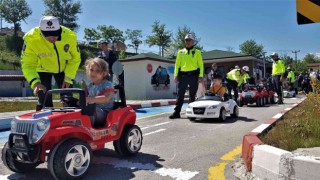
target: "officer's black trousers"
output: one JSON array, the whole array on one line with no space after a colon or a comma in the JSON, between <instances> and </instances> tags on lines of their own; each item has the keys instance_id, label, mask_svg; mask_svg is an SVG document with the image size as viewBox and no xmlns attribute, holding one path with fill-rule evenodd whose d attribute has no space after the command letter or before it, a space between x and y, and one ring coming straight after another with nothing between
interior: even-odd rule
<instances>
[{"instance_id":1,"label":"officer's black trousers","mask_svg":"<svg viewBox=\"0 0 320 180\"><path fill-rule=\"evenodd\" d=\"M233 89L234 93L234 99L237 103L238 96L238 92L237 85L238 87L238 82L234 80L226 79L227 83L228 95L231 100L232 98L231 90L232 91Z\"/></svg>"},{"instance_id":2,"label":"officer's black trousers","mask_svg":"<svg viewBox=\"0 0 320 180\"><path fill-rule=\"evenodd\" d=\"M273 80L274 87L276 92L278 96L278 101L283 102L283 97L282 86L282 82L280 80L281 75L274 75L276 76L272 76Z\"/></svg>"},{"instance_id":3,"label":"officer's black trousers","mask_svg":"<svg viewBox=\"0 0 320 180\"><path fill-rule=\"evenodd\" d=\"M52 89L52 76L53 76L55 80L58 87L59 88L61 88L64 81L65 74L64 72L58 73L54 73L38 72L40 78L41 84L42 84L46 87L47 91ZM49 97L48 95L45 106L48 107L53 107L52 98L51 94ZM70 85L70 89L72 86L73 85ZM42 102L41 102L42 104L44 103Z\"/></svg>"},{"instance_id":4,"label":"officer's black trousers","mask_svg":"<svg viewBox=\"0 0 320 180\"><path fill-rule=\"evenodd\" d=\"M182 106L184 102L185 93L188 86L189 84L189 103L193 102L195 101L195 97L198 89L198 74L193 74L189 75L179 75L178 81L179 79L178 86L178 90L176 102L175 113L180 113Z\"/></svg>"}]
</instances>

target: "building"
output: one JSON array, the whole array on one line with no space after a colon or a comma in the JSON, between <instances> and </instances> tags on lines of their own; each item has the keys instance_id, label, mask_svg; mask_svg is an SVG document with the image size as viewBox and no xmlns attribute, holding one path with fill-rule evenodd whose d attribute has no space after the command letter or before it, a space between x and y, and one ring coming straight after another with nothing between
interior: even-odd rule
<instances>
[{"instance_id":1,"label":"building","mask_svg":"<svg viewBox=\"0 0 320 180\"><path fill-rule=\"evenodd\" d=\"M143 53L119 61L123 62L124 70L124 80L127 99L154 99L175 98L176 90L177 92L176 85L173 80L174 67L175 59L168 59L153 53ZM217 50L203 52L203 57L205 69L205 74L209 73L212 63L216 63L222 72L227 73L231 67L232 69L237 65L241 67L247 65L250 69L250 74L259 79L259 78L263 77L263 71L264 67L263 60L255 58L255 57L233 52Z\"/></svg>"},{"instance_id":2,"label":"building","mask_svg":"<svg viewBox=\"0 0 320 180\"><path fill-rule=\"evenodd\" d=\"M310 63L307 65L308 69L311 68L315 71L319 70L320 68L320 63Z\"/></svg>"}]
</instances>

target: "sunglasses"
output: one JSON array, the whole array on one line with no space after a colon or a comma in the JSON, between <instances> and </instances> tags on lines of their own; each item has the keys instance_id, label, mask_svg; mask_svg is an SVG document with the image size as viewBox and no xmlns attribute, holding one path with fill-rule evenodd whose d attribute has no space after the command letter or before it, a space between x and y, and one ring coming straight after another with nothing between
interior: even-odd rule
<instances>
[{"instance_id":1,"label":"sunglasses","mask_svg":"<svg viewBox=\"0 0 320 180\"><path fill-rule=\"evenodd\" d=\"M185 39L185 41L188 41L186 42L193 40L191 39Z\"/></svg>"}]
</instances>

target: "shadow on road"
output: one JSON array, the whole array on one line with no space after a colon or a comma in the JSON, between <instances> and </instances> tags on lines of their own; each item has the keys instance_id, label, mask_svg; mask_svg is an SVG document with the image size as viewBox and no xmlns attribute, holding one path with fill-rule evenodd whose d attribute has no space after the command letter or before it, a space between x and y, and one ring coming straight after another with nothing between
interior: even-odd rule
<instances>
[{"instance_id":1,"label":"shadow on road","mask_svg":"<svg viewBox=\"0 0 320 180\"><path fill-rule=\"evenodd\" d=\"M124 158L117 155L113 149L108 149L104 149L96 152L94 152L92 157L93 159L90 168L88 172L83 179L97 180L108 179L131 179L135 177L134 172L143 170L150 171L155 171L158 169L162 168L162 165L158 164L159 161L165 161L156 155L141 153L131 157ZM47 163L42 164L33 171L29 173L25 174L13 173L6 178L9 179L16 179L23 180L21 179L36 180L42 179L45 180L54 180L50 173L48 169L46 169ZM5 168L2 163L0 168Z\"/></svg>"},{"instance_id":2,"label":"shadow on road","mask_svg":"<svg viewBox=\"0 0 320 180\"><path fill-rule=\"evenodd\" d=\"M236 118L232 118L228 117L225 121L222 122L217 119L197 119L193 121L190 122L197 123L201 123L218 124L227 124L234 123L238 121L250 122L259 121L257 120L245 117L239 116L241 117ZM185 119L187 119L186 117Z\"/></svg>"}]
</instances>

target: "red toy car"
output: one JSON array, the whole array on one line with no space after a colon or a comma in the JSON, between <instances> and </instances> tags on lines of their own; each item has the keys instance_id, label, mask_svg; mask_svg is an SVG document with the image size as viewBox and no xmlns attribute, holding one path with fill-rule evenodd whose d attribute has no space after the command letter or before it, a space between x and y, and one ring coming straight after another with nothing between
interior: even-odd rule
<instances>
[{"instance_id":1,"label":"red toy car","mask_svg":"<svg viewBox=\"0 0 320 180\"><path fill-rule=\"evenodd\" d=\"M96 127L94 115L95 104L86 106L85 97L85 92L80 89L66 89L50 90L46 95L45 102L49 94L73 93L79 95L79 106L75 107L44 107L39 111L18 116L11 121L11 131L9 138L2 151L2 160L5 166L12 171L20 173L26 173L35 169L40 163L44 163L47 159L49 169L54 178L59 179L71 179L83 177L87 172L92 160L92 151L96 151L104 148L105 144L112 141L116 152L121 155L130 156L138 153L142 145L142 133L139 127L135 125L136 119L136 113L131 107L126 105L123 87L119 88L115 88L119 91L121 102L115 102L114 110L110 111L104 124Z\"/></svg>"},{"instance_id":2,"label":"red toy car","mask_svg":"<svg viewBox=\"0 0 320 180\"><path fill-rule=\"evenodd\" d=\"M275 93L271 90L267 91L269 90L263 89L261 92L261 93L264 98L265 105L266 104L270 104L268 103L275 104L276 102Z\"/></svg>"},{"instance_id":3,"label":"red toy car","mask_svg":"<svg viewBox=\"0 0 320 180\"><path fill-rule=\"evenodd\" d=\"M260 107L265 105L264 100L263 94L259 91L255 85L246 85L245 90L242 92L240 94L239 106L242 107L244 105L253 104L255 103L257 107Z\"/></svg>"}]
</instances>

